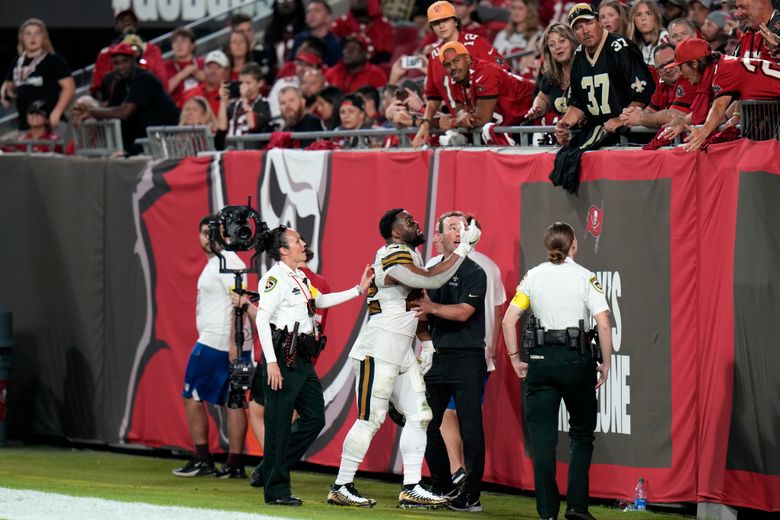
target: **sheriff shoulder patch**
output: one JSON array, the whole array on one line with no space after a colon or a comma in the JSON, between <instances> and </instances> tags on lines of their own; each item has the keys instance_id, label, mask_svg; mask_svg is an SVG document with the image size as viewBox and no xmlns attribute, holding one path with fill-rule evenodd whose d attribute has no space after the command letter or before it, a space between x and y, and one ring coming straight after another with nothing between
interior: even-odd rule
<instances>
[{"instance_id":1,"label":"sheriff shoulder patch","mask_svg":"<svg viewBox=\"0 0 780 520\"><path fill-rule=\"evenodd\" d=\"M592 276L589 281L590 283L598 292L603 294L603 289L598 281L596 276Z\"/></svg>"},{"instance_id":2,"label":"sheriff shoulder patch","mask_svg":"<svg viewBox=\"0 0 780 520\"><path fill-rule=\"evenodd\" d=\"M264 289L264 292L267 293L271 291L275 288L277 284L277 280L275 277L271 276L267 279Z\"/></svg>"}]
</instances>

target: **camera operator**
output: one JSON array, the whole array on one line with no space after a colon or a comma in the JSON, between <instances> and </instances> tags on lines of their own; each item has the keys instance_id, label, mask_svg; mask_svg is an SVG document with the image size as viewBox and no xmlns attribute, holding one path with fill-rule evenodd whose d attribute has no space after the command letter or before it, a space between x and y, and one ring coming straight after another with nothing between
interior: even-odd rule
<instances>
[{"instance_id":1,"label":"camera operator","mask_svg":"<svg viewBox=\"0 0 780 520\"><path fill-rule=\"evenodd\" d=\"M243 408L227 408L227 425L229 444L229 455L226 463L219 472L215 468L208 449L209 427L205 403L209 402L219 406L225 406L230 376L230 364L237 356L234 334L233 305L231 298L234 282L233 275L220 273L219 259L211 249L209 235L209 223L215 219L215 215L208 215L201 220L199 226L199 238L201 247L209 259L198 280L198 293L196 307L196 323L199 336L190 356L186 370L183 391L188 426L195 446L195 455L185 466L173 470L173 474L183 477L211 475L221 478L246 478L241 456L247 428L247 420ZM244 320L244 340L241 357L250 360L252 345L250 321ZM245 265L234 252L222 251L230 269L246 269Z\"/></svg>"},{"instance_id":2,"label":"camera operator","mask_svg":"<svg viewBox=\"0 0 780 520\"><path fill-rule=\"evenodd\" d=\"M265 405L265 425L264 460L257 472L264 489L265 502L270 505L301 506L303 501L291 494L290 469L306 452L325 424L324 402L321 384L314 369L313 362L324 346L325 338L321 336L316 318L316 308L326 308L343 303L365 293L373 277L370 266L366 266L358 285L348 290L331 294L321 294L297 267L307 259L306 244L295 230L280 226L259 237L260 248L277 261L260 280L258 288L260 295L256 323L263 353L262 376ZM289 428L294 410L299 416L294 429Z\"/></svg>"}]
</instances>

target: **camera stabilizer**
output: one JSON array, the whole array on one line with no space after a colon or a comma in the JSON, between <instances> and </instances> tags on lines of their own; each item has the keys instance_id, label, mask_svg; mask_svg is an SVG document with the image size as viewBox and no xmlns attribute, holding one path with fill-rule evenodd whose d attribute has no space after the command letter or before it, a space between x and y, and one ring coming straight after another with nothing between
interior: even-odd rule
<instances>
[{"instance_id":1,"label":"camera stabilizer","mask_svg":"<svg viewBox=\"0 0 780 520\"><path fill-rule=\"evenodd\" d=\"M251 301L257 301L259 297L258 293L243 289L243 275L250 272L257 272L257 260L260 254L259 237L268 231L268 225L261 220L259 215L251 206L251 196L245 206L227 206L218 212L214 220L209 223L209 244L212 251L219 259L219 272L223 274L233 274L235 279L234 292L240 295L249 295ZM253 366L251 360L243 360L241 354L244 342L243 321L245 310L239 306L234 309L234 336L237 354L230 368L230 378L227 407L232 408L247 408L245 395L251 384L253 373ZM227 261L221 251L253 251L248 269L232 269L227 266Z\"/></svg>"}]
</instances>

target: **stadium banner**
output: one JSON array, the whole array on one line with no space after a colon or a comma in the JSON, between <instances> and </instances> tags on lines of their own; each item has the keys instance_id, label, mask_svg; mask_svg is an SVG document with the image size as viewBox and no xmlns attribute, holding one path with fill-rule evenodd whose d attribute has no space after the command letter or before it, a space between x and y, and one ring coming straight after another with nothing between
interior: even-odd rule
<instances>
[{"instance_id":1,"label":"stadium banner","mask_svg":"<svg viewBox=\"0 0 780 520\"><path fill-rule=\"evenodd\" d=\"M9 386L9 436L65 435L72 439L130 443L163 448L192 449L181 397L184 369L195 339L195 287L206 258L197 241L198 221L223 206L251 203L271 227L284 223L302 232L316 253L309 267L324 277L333 291L352 287L381 244L377 221L387 209L400 206L411 212L425 229L424 257L431 258L434 218L446 210L459 209L478 215L484 231L479 250L498 263L509 299L524 272L546 258L541 236L549 223L562 219L574 225L579 245L578 261L596 273L610 303L615 349L609 381L598 393L599 415L591 478L591 495L627 500L638 477L648 480L650 502L707 501L779 511L780 474L773 454L774 432L780 413L777 379L778 358L767 322L778 313L772 291L778 242L772 226L778 183L778 142L713 145L707 153L620 151L589 152L583 156L580 194L572 197L548 184L554 153L502 153L485 150L306 152L285 150L235 152L144 165L139 161L86 161L74 158L0 156L3 208L14 255L0 255L4 305L14 310L19 355ZM329 310L327 325L328 344L317 364L326 402L326 426L307 456L309 462L337 467L344 438L355 418L354 375L347 354L365 318L364 306L356 300ZM485 398L486 481L532 490L533 476L523 424L522 388L509 363L502 343ZM361 470L400 474L399 430L388 420L375 438ZM211 448L223 452L227 446L224 413L210 407ZM559 485L565 491L568 450L566 411L560 410ZM247 437L247 453L263 453L250 431ZM87 202L66 211L64 204L74 198ZM40 313L47 298L58 312ZM256 286L258 275L249 275L249 288ZM260 274L271 264L261 257ZM41 258L51 258L42 274Z\"/></svg>"},{"instance_id":2,"label":"stadium banner","mask_svg":"<svg viewBox=\"0 0 780 520\"><path fill-rule=\"evenodd\" d=\"M114 14L129 9L133 9L140 21L143 28L171 28L225 12L242 4L248 5L233 11L244 13L253 17L271 12L265 2L247 2L247 0L79 0L79 9L73 9L70 3L51 0L31 0L26 2L3 2L0 6L0 27L18 27L28 18L46 13L45 22L50 27L108 28L113 26ZM224 22L228 16L222 15L216 22Z\"/></svg>"}]
</instances>

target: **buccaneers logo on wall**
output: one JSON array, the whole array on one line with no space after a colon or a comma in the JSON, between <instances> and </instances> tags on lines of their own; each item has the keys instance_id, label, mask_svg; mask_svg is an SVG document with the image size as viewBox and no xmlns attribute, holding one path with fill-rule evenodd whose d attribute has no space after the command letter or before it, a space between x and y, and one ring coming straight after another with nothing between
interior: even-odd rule
<instances>
[{"instance_id":1,"label":"buccaneers logo on wall","mask_svg":"<svg viewBox=\"0 0 780 520\"><path fill-rule=\"evenodd\" d=\"M590 234L594 237L595 241L594 253L598 253L598 246L600 237L602 230L604 213L603 206L603 201L602 203L602 209L595 205L592 205L588 210L586 222L585 235Z\"/></svg>"}]
</instances>

